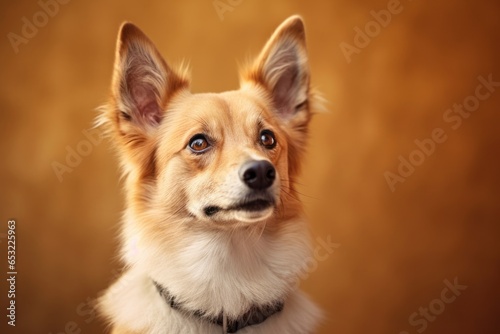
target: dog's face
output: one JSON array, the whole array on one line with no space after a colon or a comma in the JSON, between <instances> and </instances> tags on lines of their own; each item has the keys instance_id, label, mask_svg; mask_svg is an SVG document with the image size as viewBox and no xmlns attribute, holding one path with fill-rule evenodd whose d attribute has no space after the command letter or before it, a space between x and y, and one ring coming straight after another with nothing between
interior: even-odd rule
<instances>
[{"instance_id":1,"label":"dog's face","mask_svg":"<svg viewBox=\"0 0 500 334\"><path fill-rule=\"evenodd\" d=\"M253 64L241 74L241 89L222 93L192 94L189 90L189 83L184 73L172 70L163 59L148 38L136 27L127 23L122 26L119 37L112 90L112 102L101 117L117 145L127 180L126 186L129 203L137 213L154 212L153 216L188 220L199 226L221 228L252 224L280 217L293 216L299 208L294 183L298 170L300 155L304 147L310 115L309 108L311 100L303 23L299 17L291 17L278 28Z\"/></svg>"},{"instance_id":2,"label":"dog's face","mask_svg":"<svg viewBox=\"0 0 500 334\"><path fill-rule=\"evenodd\" d=\"M162 133L157 152L159 172L159 189L162 189L161 200L167 202L177 194L182 193L187 211L201 221L208 221L226 225L231 222L245 222L249 223L269 218L279 204L281 189L288 189L288 169L286 136L264 102L250 92L234 91L220 94L182 94L172 100L170 115L166 117L160 131Z\"/></svg>"}]
</instances>

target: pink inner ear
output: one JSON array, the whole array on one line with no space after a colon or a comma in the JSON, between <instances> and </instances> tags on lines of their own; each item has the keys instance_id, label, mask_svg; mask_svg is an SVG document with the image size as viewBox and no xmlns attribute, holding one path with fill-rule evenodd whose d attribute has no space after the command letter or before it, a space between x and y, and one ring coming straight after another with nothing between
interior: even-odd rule
<instances>
[{"instance_id":1,"label":"pink inner ear","mask_svg":"<svg viewBox=\"0 0 500 334\"><path fill-rule=\"evenodd\" d=\"M297 109L297 105L301 104L307 97L307 87L308 83L307 76L307 66L305 56L301 54L301 48L296 39L289 36L275 41L275 45L270 50L266 57L263 73L265 84L271 90L272 98L278 113L281 117L286 119L293 117Z\"/></svg>"},{"instance_id":2,"label":"pink inner ear","mask_svg":"<svg viewBox=\"0 0 500 334\"><path fill-rule=\"evenodd\" d=\"M146 84L136 84L132 89L131 93L136 107L136 111L138 115L137 119L151 125L154 125L159 123L161 119L161 111L160 107L157 102L157 99L151 86Z\"/></svg>"},{"instance_id":3,"label":"pink inner ear","mask_svg":"<svg viewBox=\"0 0 500 334\"><path fill-rule=\"evenodd\" d=\"M299 83L297 82L298 78L298 70L295 66L290 66L281 75L273 90L273 99L276 107L279 113L283 117L287 117L292 116L295 110L295 105L294 105L298 91L297 86Z\"/></svg>"}]
</instances>

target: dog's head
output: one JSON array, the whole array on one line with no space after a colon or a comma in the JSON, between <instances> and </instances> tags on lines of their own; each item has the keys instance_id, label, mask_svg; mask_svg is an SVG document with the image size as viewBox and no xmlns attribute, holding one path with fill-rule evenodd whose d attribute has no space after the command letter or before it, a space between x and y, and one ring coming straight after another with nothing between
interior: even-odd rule
<instances>
[{"instance_id":1,"label":"dog's head","mask_svg":"<svg viewBox=\"0 0 500 334\"><path fill-rule=\"evenodd\" d=\"M134 25L126 22L121 28L118 40L112 87L112 99L100 118L117 146L125 177L129 208L136 214L155 211L155 216L183 218L210 228L249 224L297 215L299 207L294 181L299 169L300 159L306 140L312 97L309 86L309 72L306 52L304 26L300 17L294 15L279 26L255 61L242 71L240 89L221 93L192 94L189 90L189 81L184 71L173 70L163 59L150 40Z\"/></svg>"}]
</instances>

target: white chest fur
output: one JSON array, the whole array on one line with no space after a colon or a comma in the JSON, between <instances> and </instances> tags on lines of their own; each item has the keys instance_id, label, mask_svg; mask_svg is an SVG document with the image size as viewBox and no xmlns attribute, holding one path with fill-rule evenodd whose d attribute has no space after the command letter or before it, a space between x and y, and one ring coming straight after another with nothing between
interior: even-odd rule
<instances>
[{"instance_id":1,"label":"white chest fur","mask_svg":"<svg viewBox=\"0 0 500 334\"><path fill-rule=\"evenodd\" d=\"M230 317L237 317L247 311L252 304L264 305L277 300L284 300L285 304L283 311L270 317L262 324L241 329L238 333L310 333L317 322L319 311L313 304L296 289L299 272L303 269L310 252L307 230L301 221L287 222L282 230L271 234L249 234L242 231L236 231L212 234L195 232L186 236L191 242L173 252L169 252L168 244L165 248L140 240L140 231L133 231L133 227L125 228L126 240L130 241L125 247L125 258L130 267L127 273L110 288L101 300L101 304L112 321L120 324L129 323L128 327L142 333L221 333L221 327L193 317L188 317L171 308L159 294L152 282L153 279L168 289L185 308L192 310L204 310L208 316L216 316L223 312Z\"/></svg>"}]
</instances>

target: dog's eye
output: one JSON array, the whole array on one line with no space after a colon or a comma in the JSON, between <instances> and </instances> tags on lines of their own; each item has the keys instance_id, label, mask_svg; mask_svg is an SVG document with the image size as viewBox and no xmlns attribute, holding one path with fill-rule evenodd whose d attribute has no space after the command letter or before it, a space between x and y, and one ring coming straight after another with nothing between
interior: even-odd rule
<instances>
[{"instance_id":1,"label":"dog's eye","mask_svg":"<svg viewBox=\"0 0 500 334\"><path fill-rule=\"evenodd\" d=\"M276 141L275 136L273 132L269 130L263 130L260 134L260 143L267 149L271 149L275 147L276 145Z\"/></svg>"},{"instance_id":2,"label":"dog's eye","mask_svg":"<svg viewBox=\"0 0 500 334\"><path fill-rule=\"evenodd\" d=\"M210 146L209 142L208 141L205 136L201 134L197 134L190 139L188 147L195 153L202 153L206 151Z\"/></svg>"}]
</instances>

